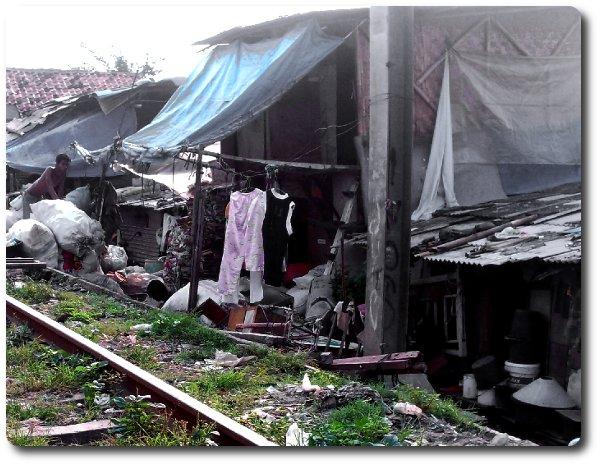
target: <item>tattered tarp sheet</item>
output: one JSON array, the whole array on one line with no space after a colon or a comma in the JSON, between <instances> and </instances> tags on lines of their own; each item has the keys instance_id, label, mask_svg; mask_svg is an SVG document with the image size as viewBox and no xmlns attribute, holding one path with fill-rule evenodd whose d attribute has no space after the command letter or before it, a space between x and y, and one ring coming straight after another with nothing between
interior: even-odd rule
<instances>
[{"instance_id":1,"label":"tattered tarp sheet","mask_svg":"<svg viewBox=\"0 0 600 465\"><path fill-rule=\"evenodd\" d=\"M580 180L581 148L581 57L533 57L468 54L453 51L450 55L450 85L456 197L459 204L466 205L514 194L524 193ZM482 199L481 192L486 192L488 196Z\"/></svg>"},{"instance_id":2,"label":"tattered tarp sheet","mask_svg":"<svg viewBox=\"0 0 600 465\"><path fill-rule=\"evenodd\" d=\"M133 134L137 128L137 119L134 107L122 105L116 108L107 115L100 108L96 110L90 109L84 112L67 110L56 113L47 119L45 123L36 127L22 136L7 143L6 157L8 166L17 170L39 175L49 166L54 166L56 155L61 152L68 153L72 160L68 173L68 177L98 177L101 173L101 162L91 165L81 158L74 156L68 145L75 141L90 150L103 148L111 144L117 133L124 136ZM106 176L115 176L114 172L109 169Z\"/></svg>"},{"instance_id":3,"label":"tattered tarp sheet","mask_svg":"<svg viewBox=\"0 0 600 465\"><path fill-rule=\"evenodd\" d=\"M413 220L430 218L432 212L443 206L468 205L580 181L581 157L581 57L531 57L460 53L453 50L447 54L433 140L424 185L419 206L412 216Z\"/></svg>"},{"instance_id":4,"label":"tattered tarp sheet","mask_svg":"<svg viewBox=\"0 0 600 465\"><path fill-rule=\"evenodd\" d=\"M275 102L322 60L342 43L343 39L324 35L315 21L298 26L281 37L251 44L238 41L222 46L217 46L194 70L151 123L123 141L123 148L128 159L147 163L162 160L178 152L181 146L206 146L223 139L237 130Z\"/></svg>"},{"instance_id":5,"label":"tattered tarp sheet","mask_svg":"<svg viewBox=\"0 0 600 465\"><path fill-rule=\"evenodd\" d=\"M163 185L164 185L178 194L187 194L191 187L195 185L196 171L191 161L185 161L180 159L176 159L167 165L157 169L153 170L153 174L146 174L140 173L128 165L121 165L124 169L137 176L152 180ZM201 183L208 183L212 182L212 175L211 168L203 167ZM202 155L202 163L209 163L217 159L211 156Z\"/></svg>"}]
</instances>

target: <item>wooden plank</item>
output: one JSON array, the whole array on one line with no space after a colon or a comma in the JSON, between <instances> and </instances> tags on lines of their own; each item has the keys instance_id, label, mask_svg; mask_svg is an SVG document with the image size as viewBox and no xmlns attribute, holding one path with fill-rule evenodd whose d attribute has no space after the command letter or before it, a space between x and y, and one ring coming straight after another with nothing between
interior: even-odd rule
<instances>
[{"instance_id":1,"label":"wooden plank","mask_svg":"<svg viewBox=\"0 0 600 465\"><path fill-rule=\"evenodd\" d=\"M349 192L350 197L347 200L340 220L342 224L346 224L349 222L356 200L356 196L359 185L359 180L357 179L352 186ZM340 247L343 233L342 229L338 228L331 247L330 250L330 258L326 264L324 274L329 275L332 273L333 267L337 253Z\"/></svg>"},{"instance_id":2,"label":"wooden plank","mask_svg":"<svg viewBox=\"0 0 600 465\"><path fill-rule=\"evenodd\" d=\"M357 165L342 165L334 164L312 163L295 162L289 161L271 160L255 159L235 156L204 151L202 151L202 155L208 155L221 158L225 160L234 161L257 164L265 166L268 165L277 166L283 170L288 169L300 169L324 172L359 172L361 168Z\"/></svg>"}]
</instances>

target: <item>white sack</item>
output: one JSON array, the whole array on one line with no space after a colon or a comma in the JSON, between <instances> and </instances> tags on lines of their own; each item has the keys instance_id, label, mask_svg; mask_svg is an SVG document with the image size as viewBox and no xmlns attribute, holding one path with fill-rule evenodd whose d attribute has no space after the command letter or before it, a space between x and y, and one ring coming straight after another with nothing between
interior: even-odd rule
<instances>
[{"instance_id":1,"label":"white sack","mask_svg":"<svg viewBox=\"0 0 600 465\"><path fill-rule=\"evenodd\" d=\"M58 268L58 247L54 235L50 229L38 221L31 219L17 221L9 230L7 234L7 241L13 239L20 240L23 244L23 252L29 257L42 262L46 263L48 267L54 268Z\"/></svg>"},{"instance_id":2,"label":"white sack","mask_svg":"<svg viewBox=\"0 0 600 465\"><path fill-rule=\"evenodd\" d=\"M107 248L108 252L102 257L101 261L102 267L105 272L122 270L126 268L128 259L127 254L124 248L118 246L112 245L108 245Z\"/></svg>"},{"instance_id":3,"label":"white sack","mask_svg":"<svg viewBox=\"0 0 600 465\"><path fill-rule=\"evenodd\" d=\"M73 203L63 200L43 200L32 205L31 207L34 218L44 224L53 232L57 242L61 248L78 256L83 256L89 251L95 250L103 243L104 237L104 232L99 222L90 218L86 213L76 207Z\"/></svg>"},{"instance_id":4,"label":"white sack","mask_svg":"<svg viewBox=\"0 0 600 465\"><path fill-rule=\"evenodd\" d=\"M91 207L91 192L89 186L84 186L76 189L70 192L65 196L65 200L73 203L76 207L85 212L89 212Z\"/></svg>"},{"instance_id":5,"label":"white sack","mask_svg":"<svg viewBox=\"0 0 600 465\"><path fill-rule=\"evenodd\" d=\"M22 219L23 214L22 210L11 210L13 209L6 211L6 218L5 216L6 226L5 224L6 231L10 230L11 227L17 222Z\"/></svg>"},{"instance_id":6,"label":"white sack","mask_svg":"<svg viewBox=\"0 0 600 465\"><path fill-rule=\"evenodd\" d=\"M22 195L20 195L11 201L9 205L10 205L11 209L17 210L21 210L22 208Z\"/></svg>"},{"instance_id":7,"label":"white sack","mask_svg":"<svg viewBox=\"0 0 600 465\"><path fill-rule=\"evenodd\" d=\"M188 284L173 294L164 304L161 309L174 312L186 312L188 303L190 284ZM210 298L219 305L222 301L222 297L218 290L216 282L211 280L200 280L198 286L198 294L197 305L200 305ZM242 294L238 294L238 299L243 298Z\"/></svg>"}]
</instances>

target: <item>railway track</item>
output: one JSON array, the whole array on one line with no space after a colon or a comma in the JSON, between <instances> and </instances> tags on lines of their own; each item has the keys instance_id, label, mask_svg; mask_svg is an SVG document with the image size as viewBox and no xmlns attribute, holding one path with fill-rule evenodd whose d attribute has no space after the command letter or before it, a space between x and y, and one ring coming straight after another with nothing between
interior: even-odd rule
<instances>
[{"instance_id":1,"label":"railway track","mask_svg":"<svg viewBox=\"0 0 600 465\"><path fill-rule=\"evenodd\" d=\"M197 400L110 351L89 340L14 298L6 295L6 311L9 318L25 324L46 341L53 344L70 353L85 353L100 361L107 361L110 367L124 376L129 389L139 394L149 394L154 402L160 402L166 405L172 412L174 417L185 420L194 425L200 422L214 425L215 430L219 432L219 436L215 441L221 446L278 446L276 444L230 418Z\"/></svg>"}]
</instances>

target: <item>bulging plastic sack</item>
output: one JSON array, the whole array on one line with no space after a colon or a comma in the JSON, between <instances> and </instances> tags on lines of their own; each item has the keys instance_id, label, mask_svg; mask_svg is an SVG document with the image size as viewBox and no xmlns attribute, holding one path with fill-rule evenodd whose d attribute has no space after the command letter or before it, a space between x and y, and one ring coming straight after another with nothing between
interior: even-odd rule
<instances>
[{"instance_id":1,"label":"bulging plastic sack","mask_svg":"<svg viewBox=\"0 0 600 465\"><path fill-rule=\"evenodd\" d=\"M90 218L86 213L78 208L71 201L61 200L43 200L31 205L31 207L34 218L49 228L55 236L56 240L61 248L80 257L85 256L88 252L96 250L103 244L104 236L104 232L99 222Z\"/></svg>"},{"instance_id":2,"label":"bulging plastic sack","mask_svg":"<svg viewBox=\"0 0 600 465\"><path fill-rule=\"evenodd\" d=\"M5 220L6 221L5 225L6 231L10 230L11 227L17 222L22 219L23 215L22 210L11 210L13 209L6 211L6 215Z\"/></svg>"},{"instance_id":3,"label":"bulging plastic sack","mask_svg":"<svg viewBox=\"0 0 600 465\"><path fill-rule=\"evenodd\" d=\"M101 259L101 263L102 267L105 272L124 270L127 266L128 257L125 248L113 245L107 245L107 252Z\"/></svg>"},{"instance_id":4,"label":"bulging plastic sack","mask_svg":"<svg viewBox=\"0 0 600 465\"><path fill-rule=\"evenodd\" d=\"M175 312L187 312L188 299L190 290L190 285L189 283L177 291L166 301L162 307L163 310ZM218 291L216 282L209 280L200 280L198 286L198 294L197 305L200 305L210 298L219 305L222 301L222 297ZM240 293L238 297L242 298L243 297Z\"/></svg>"},{"instance_id":5,"label":"bulging plastic sack","mask_svg":"<svg viewBox=\"0 0 600 465\"><path fill-rule=\"evenodd\" d=\"M40 222L32 219L18 220L9 230L7 234L7 241L14 239L22 242L22 248L24 253L29 257L45 263L49 267L54 268L58 268L58 248L55 237L50 229Z\"/></svg>"},{"instance_id":6,"label":"bulging plastic sack","mask_svg":"<svg viewBox=\"0 0 600 465\"><path fill-rule=\"evenodd\" d=\"M89 186L84 186L76 189L70 192L65 196L65 200L73 203L76 207L85 212L89 212L91 207L91 192Z\"/></svg>"}]
</instances>

